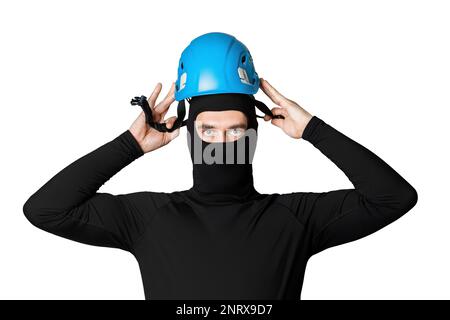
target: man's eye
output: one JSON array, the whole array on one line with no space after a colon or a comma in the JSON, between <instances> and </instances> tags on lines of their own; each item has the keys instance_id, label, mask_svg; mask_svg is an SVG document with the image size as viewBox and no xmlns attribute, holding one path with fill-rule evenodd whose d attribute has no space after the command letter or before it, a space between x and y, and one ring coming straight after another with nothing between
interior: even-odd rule
<instances>
[{"instance_id":1,"label":"man's eye","mask_svg":"<svg viewBox=\"0 0 450 320\"><path fill-rule=\"evenodd\" d=\"M235 136L240 136L243 132L243 130L241 129L235 128L228 131L228 133L232 136L237 137Z\"/></svg>"},{"instance_id":2,"label":"man's eye","mask_svg":"<svg viewBox=\"0 0 450 320\"><path fill-rule=\"evenodd\" d=\"M207 136L213 136L215 135L215 131L210 129L207 129L202 132Z\"/></svg>"}]
</instances>

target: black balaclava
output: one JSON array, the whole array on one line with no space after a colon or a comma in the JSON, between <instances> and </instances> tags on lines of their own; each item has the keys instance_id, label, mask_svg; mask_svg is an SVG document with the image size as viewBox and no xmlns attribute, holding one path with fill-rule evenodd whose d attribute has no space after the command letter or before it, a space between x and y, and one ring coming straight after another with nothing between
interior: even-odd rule
<instances>
[{"instance_id":1,"label":"black balaclava","mask_svg":"<svg viewBox=\"0 0 450 320\"><path fill-rule=\"evenodd\" d=\"M204 111L213 111L236 110L243 112L247 118L247 129L253 128L256 134L258 125L255 107L254 97L246 94L232 93L218 94L203 95L194 97L189 100L189 111L188 118L186 123L188 132L188 144L193 164L193 186L191 190L195 192L199 195L205 196L209 200L213 200L240 201L248 199L258 194L253 185L252 162L253 155L250 150L255 150L256 146L256 139L250 139L244 135L235 141L225 142L207 142L201 139L195 128L195 121L198 114ZM209 145L214 145L223 149L223 163L205 163L202 159L202 163L194 163L194 153L193 149L194 143L201 146L202 153ZM245 143L245 163L237 163L237 151L234 154L234 163L227 163L226 158L228 148L234 147L238 151L238 140ZM195 143L194 139L198 139ZM215 155L214 151L211 155Z\"/></svg>"}]
</instances>

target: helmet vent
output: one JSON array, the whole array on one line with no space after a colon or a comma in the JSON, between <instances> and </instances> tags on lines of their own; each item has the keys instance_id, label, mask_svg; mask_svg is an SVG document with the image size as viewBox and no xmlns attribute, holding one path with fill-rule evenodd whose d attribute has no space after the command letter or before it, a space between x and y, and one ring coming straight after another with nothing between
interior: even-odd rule
<instances>
[{"instance_id":1,"label":"helmet vent","mask_svg":"<svg viewBox=\"0 0 450 320\"><path fill-rule=\"evenodd\" d=\"M238 71L239 77L242 83L248 84L250 85L251 83L249 82L249 78L247 74L246 70L240 67L238 67Z\"/></svg>"},{"instance_id":2,"label":"helmet vent","mask_svg":"<svg viewBox=\"0 0 450 320\"><path fill-rule=\"evenodd\" d=\"M181 90L185 88L187 77L187 73L185 72L181 75L180 80L180 89L178 90Z\"/></svg>"}]
</instances>

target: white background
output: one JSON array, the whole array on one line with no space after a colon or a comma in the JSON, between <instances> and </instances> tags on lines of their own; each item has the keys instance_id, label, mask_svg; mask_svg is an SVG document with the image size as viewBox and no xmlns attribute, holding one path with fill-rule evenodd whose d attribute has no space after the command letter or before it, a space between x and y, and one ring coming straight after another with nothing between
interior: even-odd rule
<instances>
[{"instance_id":1,"label":"white background","mask_svg":"<svg viewBox=\"0 0 450 320\"><path fill-rule=\"evenodd\" d=\"M22 206L29 196L54 175L73 161L114 138L128 128L141 109L128 103L132 96L151 93L157 82L162 82L164 96L175 78L180 54L193 38L208 32L219 31L234 35L250 49L258 74L269 81L282 93L348 136L375 152L416 188L419 197L417 205L398 221L363 239L326 250L309 259L301 299L450 299L450 281L448 185L449 175L448 129L450 101L450 9L447 1L227 1L2 1L0 5L0 134L1 144L0 299L145 299L137 262L131 254L118 249L90 246L55 236L32 226L23 215ZM306 141L291 139L269 123L260 122L260 135L254 161L255 186L259 192L323 191L351 187L350 181L332 162ZM116 194L146 190L169 192L189 188L192 182L191 165L183 127L179 137L167 146L136 160L101 187L100 191ZM255 96L270 106L274 106L260 90ZM168 116L175 114L175 102Z\"/></svg>"}]
</instances>

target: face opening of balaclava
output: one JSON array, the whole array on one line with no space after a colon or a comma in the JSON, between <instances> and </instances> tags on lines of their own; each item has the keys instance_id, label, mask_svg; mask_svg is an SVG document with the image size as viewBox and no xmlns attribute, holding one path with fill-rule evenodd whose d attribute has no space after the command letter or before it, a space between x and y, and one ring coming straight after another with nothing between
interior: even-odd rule
<instances>
[{"instance_id":1,"label":"face opening of balaclava","mask_svg":"<svg viewBox=\"0 0 450 320\"><path fill-rule=\"evenodd\" d=\"M193 166L193 190L206 196L221 199L230 199L243 200L257 193L253 185L252 162L256 144L258 123L255 108L254 97L246 94L232 93L225 94L212 94L193 97L189 101L189 112L186 124L187 128L187 140ZM235 110L243 112L247 118L247 128L244 135L233 141L217 142L208 142L201 139L196 130L196 119L198 114L204 111L224 111L227 110Z\"/></svg>"}]
</instances>

